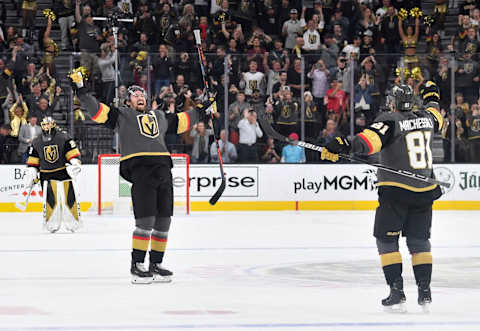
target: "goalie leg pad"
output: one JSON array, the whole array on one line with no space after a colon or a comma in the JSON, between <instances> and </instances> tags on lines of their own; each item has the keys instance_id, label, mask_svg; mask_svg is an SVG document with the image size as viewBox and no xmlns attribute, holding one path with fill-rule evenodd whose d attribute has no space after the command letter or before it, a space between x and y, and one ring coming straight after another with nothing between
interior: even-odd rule
<instances>
[{"instance_id":1,"label":"goalie leg pad","mask_svg":"<svg viewBox=\"0 0 480 331\"><path fill-rule=\"evenodd\" d=\"M53 233L59 230L61 226L62 216L61 200L59 186L59 182L54 180L47 180L43 182L43 190L44 194L43 199L43 222L44 226L49 232Z\"/></svg>"},{"instance_id":2,"label":"goalie leg pad","mask_svg":"<svg viewBox=\"0 0 480 331\"><path fill-rule=\"evenodd\" d=\"M82 224L80 212L80 205L77 199L77 194L74 185L73 181L69 180L62 182L63 198L63 221L66 229L72 232L74 232L83 225Z\"/></svg>"}]
</instances>

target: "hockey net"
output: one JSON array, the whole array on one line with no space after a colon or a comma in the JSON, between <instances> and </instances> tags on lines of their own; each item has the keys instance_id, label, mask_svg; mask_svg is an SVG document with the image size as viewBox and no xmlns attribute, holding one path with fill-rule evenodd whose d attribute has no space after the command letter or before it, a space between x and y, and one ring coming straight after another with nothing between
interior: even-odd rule
<instances>
[{"instance_id":1,"label":"hockey net","mask_svg":"<svg viewBox=\"0 0 480 331\"><path fill-rule=\"evenodd\" d=\"M131 194L131 184L120 176L120 154L99 154L98 159L98 214L110 213L117 214L126 214L133 213L132 209ZM172 171L174 191L174 214L190 214L190 208L189 175L190 159L188 154L171 154L173 166Z\"/></svg>"}]
</instances>

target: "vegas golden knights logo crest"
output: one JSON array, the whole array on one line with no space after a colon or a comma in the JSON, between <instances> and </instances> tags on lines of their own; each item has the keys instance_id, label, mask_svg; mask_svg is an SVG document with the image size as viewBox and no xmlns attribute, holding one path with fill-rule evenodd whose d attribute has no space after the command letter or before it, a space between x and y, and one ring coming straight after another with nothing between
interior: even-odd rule
<instances>
[{"instance_id":1,"label":"vegas golden knights logo crest","mask_svg":"<svg viewBox=\"0 0 480 331\"><path fill-rule=\"evenodd\" d=\"M154 115L150 114L141 114L143 115L138 115L137 118L141 134L150 138L156 138L159 134L158 122L156 117Z\"/></svg>"},{"instance_id":2,"label":"vegas golden knights logo crest","mask_svg":"<svg viewBox=\"0 0 480 331\"><path fill-rule=\"evenodd\" d=\"M44 157L47 162L51 163L55 163L59 158L58 146L56 145L49 145L44 147Z\"/></svg>"},{"instance_id":3,"label":"vegas golden knights logo crest","mask_svg":"<svg viewBox=\"0 0 480 331\"><path fill-rule=\"evenodd\" d=\"M249 88L252 90L258 89L258 81L256 80L250 80L249 83Z\"/></svg>"}]
</instances>

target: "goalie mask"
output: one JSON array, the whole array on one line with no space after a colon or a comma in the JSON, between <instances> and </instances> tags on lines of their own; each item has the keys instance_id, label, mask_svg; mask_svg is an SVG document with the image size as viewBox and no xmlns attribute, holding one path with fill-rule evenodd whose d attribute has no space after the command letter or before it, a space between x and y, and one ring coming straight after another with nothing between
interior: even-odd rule
<instances>
[{"instance_id":1,"label":"goalie mask","mask_svg":"<svg viewBox=\"0 0 480 331\"><path fill-rule=\"evenodd\" d=\"M395 86L392 91L394 102L394 106L396 110L401 111L409 111L413 108L414 98L413 91L411 87L407 85L401 85L399 86Z\"/></svg>"},{"instance_id":2,"label":"goalie mask","mask_svg":"<svg viewBox=\"0 0 480 331\"><path fill-rule=\"evenodd\" d=\"M55 133L56 129L56 122L52 117L48 116L44 118L43 118L40 124L40 125L42 129L42 137L44 141L50 141L53 137Z\"/></svg>"},{"instance_id":3,"label":"goalie mask","mask_svg":"<svg viewBox=\"0 0 480 331\"><path fill-rule=\"evenodd\" d=\"M135 85L128 87L127 94L128 94L127 105L128 105L135 110L142 112L146 111L147 103L147 96L145 91L142 87Z\"/></svg>"},{"instance_id":4,"label":"goalie mask","mask_svg":"<svg viewBox=\"0 0 480 331\"><path fill-rule=\"evenodd\" d=\"M147 97L145 90L141 87L137 85L133 85L129 87L127 91L129 97L129 99L131 95L138 96L140 96L142 93L145 98Z\"/></svg>"}]
</instances>

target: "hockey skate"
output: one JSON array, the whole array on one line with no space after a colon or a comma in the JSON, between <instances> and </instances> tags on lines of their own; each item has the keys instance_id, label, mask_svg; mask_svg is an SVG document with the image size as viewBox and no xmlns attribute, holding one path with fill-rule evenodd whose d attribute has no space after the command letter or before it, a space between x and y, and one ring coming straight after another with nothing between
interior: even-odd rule
<instances>
[{"instance_id":1,"label":"hockey skate","mask_svg":"<svg viewBox=\"0 0 480 331\"><path fill-rule=\"evenodd\" d=\"M161 264L159 263L150 263L149 270L152 275L153 273L153 282L162 283L166 283L171 282L171 277L173 273L167 269L163 268Z\"/></svg>"},{"instance_id":2,"label":"hockey skate","mask_svg":"<svg viewBox=\"0 0 480 331\"><path fill-rule=\"evenodd\" d=\"M407 309L406 308L406 298L403 289L403 279L398 277L390 287L390 295L386 298L382 300L382 305L384 306L384 310L388 312L399 313L406 313Z\"/></svg>"},{"instance_id":3,"label":"hockey skate","mask_svg":"<svg viewBox=\"0 0 480 331\"><path fill-rule=\"evenodd\" d=\"M132 261L131 269L131 273L132 277L131 280L132 284L151 284L153 280L153 276L151 272L146 269L143 263L138 262L134 262Z\"/></svg>"},{"instance_id":4,"label":"hockey skate","mask_svg":"<svg viewBox=\"0 0 480 331\"><path fill-rule=\"evenodd\" d=\"M424 313L429 313L430 309L430 305L432 301L431 294L431 290L428 281L419 281L417 285L418 285L418 304L421 306Z\"/></svg>"}]
</instances>

